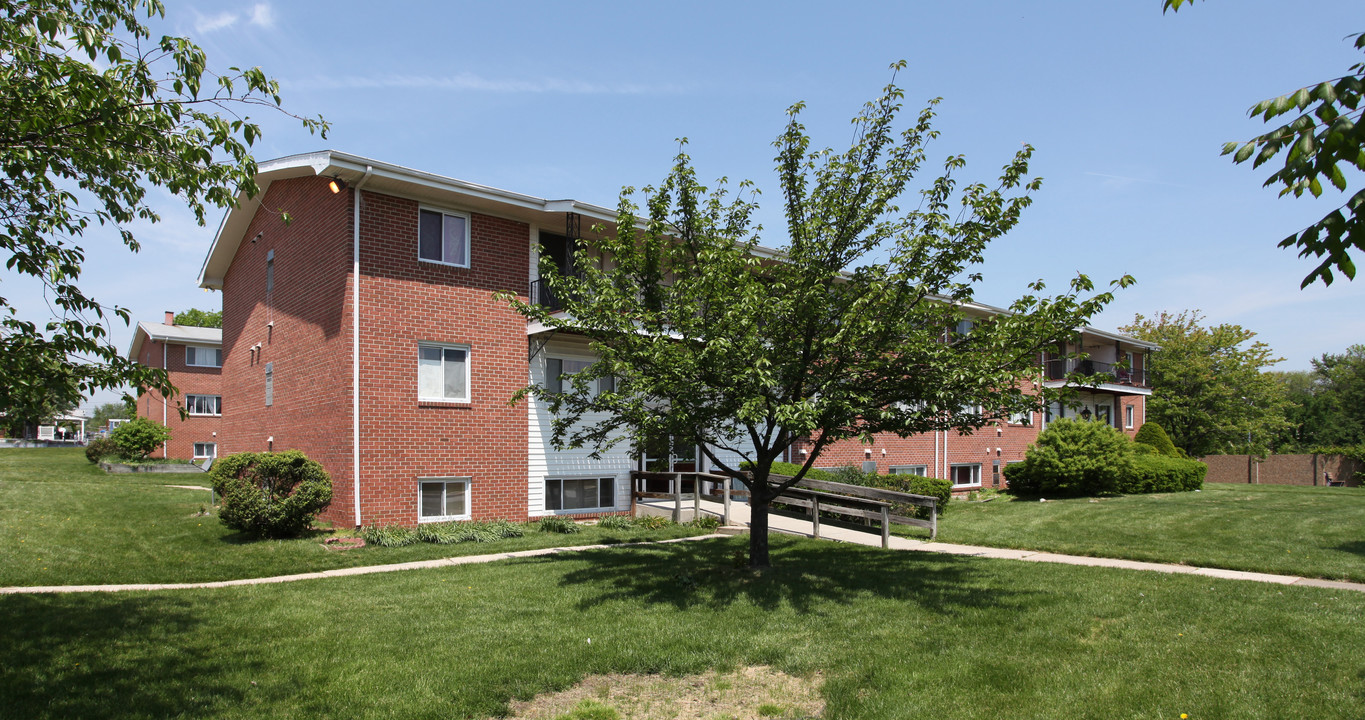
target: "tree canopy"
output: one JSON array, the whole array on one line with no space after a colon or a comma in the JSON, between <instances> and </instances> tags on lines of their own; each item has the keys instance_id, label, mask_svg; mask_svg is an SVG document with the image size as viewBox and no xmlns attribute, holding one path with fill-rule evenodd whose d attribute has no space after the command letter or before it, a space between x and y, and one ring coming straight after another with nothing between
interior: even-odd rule
<instances>
[{"instance_id":1,"label":"tree canopy","mask_svg":"<svg viewBox=\"0 0 1365 720\"><path fill-rule=\"evenodd\" d=\"M813 150L796 104L775 144L788 241L778 252L763 250L752 216L757 207L751 183L701 185L689 157L681 152L661 185L622 191L615 225L594 227L575 252L574 273L565 275L542 253L541 270L565 312L509 298L518 311L548 327L587 338L599 359L559 388L536 385L523 391L544 401L553 413L553 442L560 447L588 447L600 452L616 443L660 436L683 437L699 444L714 470L742 478L752 494L750 565L768 566L767 509L771 500L806 474L833 442L886 432L904 436L938 430L970 431L1016 411L1040 406L1029 379L1037 378L1039 350L1069 337L1113 297L1081 275L1059 296L1046 296L1041 280L1000 314L971 309L985 246L1014 227L1041 181L1027 176L1031 147L1020 149L992 186L979 182L958 186L963 156L948 156L941 176L910 193L913 210L900 207L933 139L934 100L903 130L895 125L904 94L893 82L854 118L854 143L845 151ZM809 438L809 453L796 477L780 482L771 477L772 465L799 439ZM954 332L969 314L976 322L969 332ZM752 465L752 475L741 473L735 456Z\"/></svg>"},{"instance_id":2,"label":"tree canopy","mask_svg":"<svg viewBox=\"0 0 1365 720\"><path fill-rule=\"evenodd\" d=\"M1354 344L1339 354L1326 354L1312 361L1313 370L1275 374L1292 406L1288 418L1293 427L1286 435L1285 448L1304 451L1323 446L1365 446L1365 344Z\"/></svg>"},{"instance_id":3,"label":"tree canopy","mask_svg":"<svg viewBox=\"0 0 1365 720\"><path fill-rule=\"evenodd\" d=\"M208 311L192 308L174 315L173 322L177 325L211 328L222 328L222 311Z\"/></svg>"},{"instance_id":4,"label":"tree canopy","mask_svg":"<svg viewBox=\"0 0 1365 720\"><path fill-rule=\"evenodd\" d=\"M140 246L129 225L160 220L146 196L149 188L160 187L182 199L203 225L208 209L232 206L239 191L254 195L256 166L249 149L260 135L260 127L237 111L260 107L279 111L278 84L258 68L232 68L222 75L209 70L204 52L186 37L154 38L142 19L165 14L160 0L0 0L0 168L0 248L9 269L41 281L52 318L23 318L9 301L0 298L0 396L33 395L38 389L72 405L92 389L131 386L171 392L164 370L144 367L125 357L110 343L110 322L131 320L126 308L101 303L80 289L85 233L103 225L114 229L125 246L135 252ZM320 118L299 118L307 128L325 133L327 126Z\"/></svg>"},{"instance_id":5,"label":"tree canopy","mask_svg":"<svg viewBox=\"0 0 1365 720\"><path fill-rule=\"evenodd\" d=\"M1193 457L1231 452L1264 452L1287 425L1284 414L1288 406L1278 382L1264 370L1281 361L1265 343L1253 340L1257 333L1232 324L1202 327L1203 314L1196 310L1173 315L1163 312L1150 319L1138 314L1131 325L1121 328L1126 334L1161 345L1161 350L1151 355L1149 370L1153 391L1146 416L1166 430L1173 444Z\"/></svg>"},{"instance_id":6,"label":"tree canopy","mask_svg":"<svg viewBox=\"0 0 1365 720\"><path fill-rule=\"evenodd\" d=\"M1248 141L1225 143L1222 152L1238 164L1251 160L1255 169L1282 154L1283 165L1269 176L1263 185L1280 187L1280 197L1291 193L1298 198L1306 192L1317 198L1323 194L1325 183L1345 194L1348 187L1346 171L1365 171L1365 128L1360 122L1365 96L1365 62L1351 65L1345 75L1308 85L1290 93L1256 103L1248 113L1253 117L1259 116L1267 123L1282 116L1293 115L1292 120ZM1320 258L1320 264L1303 279L1302 288L1318 280L1329 286L1334 278L1333 268L1352 280L1357 270L1351 253L1365 250L1365 187L1348 197L1344 203L1315 223L1284 238L1278 246L1300 248L1300 256ZM1194 0L1163 0L1163 10L1177 11ZM1365 51L1365 33L1350 35L1356 49Z\"/></svg>"}]
</instances>

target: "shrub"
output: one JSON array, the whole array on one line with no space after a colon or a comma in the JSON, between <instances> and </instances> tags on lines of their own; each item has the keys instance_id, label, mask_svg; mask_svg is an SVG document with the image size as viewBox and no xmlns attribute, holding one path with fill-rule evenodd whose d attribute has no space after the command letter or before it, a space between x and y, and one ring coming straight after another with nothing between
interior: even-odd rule
<instances>
[{"instance_id":1,"label":"shrub","mask_svg":"<svg viewBox=\"0 0 1365 720\"><path fill-rule=\"evenodd\" d=\"M952 481L945 479L915 476L885 476L889 478L908 478L908 489L904 491L913 494L930 496L937 498L936 507L937 514L941 517L945 514L952 496ZM928 519L928 512L927 508L915 506L915 515L921 519Z\"/></svg>"},{"instance_id":2,"label":"shrub","mask_svg":"<svg viewBox=\"0 0 1365 720\"><path fill-rule=\"evenodd\" d=\"M1131 470L1134 455L1131 442L1120 432L1104 423L1060 419L1051 423L1039 436L1035 444L1030 447L1023 462L1009 464L1005 469L1010 490L1018 494L1071 496L1118 492L1120 482Z\"/></svg>"},{"instance_id":3,"label":"shrub","mask_svg":"<svg viewBox=\"0 0 1365 720\"><path fill-rule=\"evenodd\" d=\"M797 464L782 462L774 462L771 467L770 471L772 474L788 476L795 476L802 466ZM804 477L816 480L837 481L833 476L835 472L811 468ZM752 463L746 461L740 465L742 470L752 470Z\"/></svg>"},{"instance_id":4,"label":"shrub","mask_svg":"<svg viewBox=\"0 0 1365 720\"><path fill-rule=\"evenodd\" d=\"M309 528L315 518L332 500L332 481L321 465L295 450L279 453L240 453L223 458L215 463L210 473L215 490L221 497L220 521L226 526L250 534L273 538L297 536Z\"/></svg>"},{"instance_id":5,"label":"shrub","mask_svg":"<svg viewBox=\"0 0 1365 720\"><path fill-rule=\"evenodd\" d=\"M667 517L659 515L645 515L633 519L633 524L637 527L647 530L658 530L669 526L673 524L672 520Z\"/></svg>"},{"instance_id":6,"label":"shrub","mask_svg":"<svg viewBox=\"0 0 1365 720\"><path fill-rule=\"evenodd\" d=\"M377 525L368 525L360 529L359 535L367 544L382 547L401 547L413 544L419 541L418 532L410 528L394 525L381 526Z\"/></svg>"},{"instance_id":7,"label":"shrub","mask_svg":"<svg viewBox=\"0 0 1365 720\"><path fill-rule=\"evenodd\" d=\"M564 516L549 516L541 519L538 524L540 532L552 532L564 534L573 534L579 532L581 528L571 518Z\"/></svg>"},{"instance_id":8,"label":"shrub","mask_svg":"<svg viewBox=\"0 0 1365 720\"><path fill-rule=\"evenodd\" d=\"M138 417L120 425L112 431L109 438L121 458L133 461L141 460L160 447L171 438L170 432L165 426L143 417Z\"/></svg>"},{"instance_id":9,"label":"shrub","mask_svg":"<svg viewBox=\"0 0 1365 720\"><path fill-rule=\"evenodd\" d=\"M598 527L613 530L627 530L634 526L630 518L622 515L609 515L599 519L597 523Z\"/></svg>"},{"instance_id":10,"label":"shrub","mask_svg":"<svg viewBox=\"0 0 1365 720\"><path fill-rule=\"evenodd\" d=\"M99 463L103 458L114 455L118 452L117 448L110 439L101 437L90 440L85 449L85 454L88 460L92 463Z\"/></svg>"},{"instance_id":11,"label":"shrub","mask_svg":"<svg viewBox=\"0 0 1365 720\"><path fill-rule=\"evenodd\" d=\"M709 515L701 515L690 521L687 525L697 528L710 531L713 531L720 527L721 522L719 518Z\"/></svg>"},{"instance_id":12,"label":"shrub","mask_svg":"<svg viewBox=\"0 0 1365 720\"><path fill-rule=\"evenodd\" d=\"M1155 422L1147 421L1140 427L1134 438L1134 442L1155 449L1159 455L1170 457L1180 457L1181 455L1162 426Z\"/></svg>"},{"instance_id":13,"label":"shrub","mask_svg":"<svg viewBox=\"0 0 1365 720\"><path fill-rule=\"evenodd\" d=\"M1129 494L1191 491L1201 488L1207 471L1207 464L1197 461L1151 454L1135 456L1132 460L1130 471L1121 478L1119 485L1119 492Z\"/></svg>"}]
</instances>

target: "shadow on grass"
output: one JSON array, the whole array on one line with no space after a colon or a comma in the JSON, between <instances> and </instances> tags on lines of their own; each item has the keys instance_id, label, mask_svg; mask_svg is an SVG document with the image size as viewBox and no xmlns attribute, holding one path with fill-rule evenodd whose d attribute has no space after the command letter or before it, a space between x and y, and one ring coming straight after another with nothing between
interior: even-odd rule
<instances>
[{"instance_id":1,"label":"shadow on grass","mask_svg":"<svg viewBox=\"0 0 1365 720\"><path fill-rule=\"evenodd\" d=\"M1004 589L982 577L982 567L970 559L934 554L884 550L840 543L794 539L775 535L771 539L773 568L760 573L747 569L747 539L703 541L644 547L627 551L583 551L576 556L586 560L585 567L565 573L560 585L601 589L579 602L580 610L615 601L669 605L681 610L696 607L720 610L737 603L750 604L769 611L786 605L801 613L817 613L830 603L845 604L873 597L911 603L934 612L950 614L962 608L1020 609L1029 603L1029 593ZM550 562L547 558L529 562Z\"/></svg>"},{"instance_id":2,"label":"shadow on grass","mask_svg":"<svg viewBox=\"0 0 1365 720\"><path fill-rule=\"evenodd\" d=\"M1354 554L1360 556L1365 556L1365 541L1352 541L1338 545L1333 549Z\"/></svg>"},{"instance_id":3,"label":"shadow on grass","mask_svg":"<svg viewBox=\"0 0 1365 720\"><path fill-rule=\"evenodd\" d=\"M242 668L243 658L225 658L183 640L204 622L188 603L169 595L155 596L117 596L117 600L108 596L11 596L0 600L0 613L7 621L0 625L0 647L5 648L5 661L0 666L0 697L5 705L0 715L17 718L93 718L194 717L206 714L211 706L239 704L251 688L231 687L220 678L228 667ZM164 643L176 646L176 652L167 652Z\"/></svg>"}]
</instances>

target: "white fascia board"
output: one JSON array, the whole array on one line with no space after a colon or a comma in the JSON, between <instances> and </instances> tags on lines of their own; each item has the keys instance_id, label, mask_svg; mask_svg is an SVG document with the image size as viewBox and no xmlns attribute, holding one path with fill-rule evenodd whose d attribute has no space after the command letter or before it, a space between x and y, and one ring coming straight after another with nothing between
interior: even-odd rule
<instances>
[{"instance_id":1,"label":"white fascia board","mask_svg":"<svg viewBox=\"0 0 1365 720\"><path fill-rule=\"evenodd\" d=\"M1083 390L1106 391L1122 395L1135 395L1150 396L1152 392L1151 388L1146 388L1110 383L1102 383L1095 385L1087 385L1070 382L1066 380L1045 380L1043 386L1047 388L1056 388L1069 387Z\"/></svg>"}]
</instances>

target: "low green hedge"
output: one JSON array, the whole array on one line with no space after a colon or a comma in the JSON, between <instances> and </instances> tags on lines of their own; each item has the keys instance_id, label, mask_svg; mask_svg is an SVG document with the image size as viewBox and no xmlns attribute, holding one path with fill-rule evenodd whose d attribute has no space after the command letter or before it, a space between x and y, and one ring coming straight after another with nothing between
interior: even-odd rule
<instances>
[{"instance_id":1,"label":"low green hedge","mask_svg":"<svg viewBox=\"0 0 1365 720\"><path fill-rule=\"evenodd\" d=\"M1203 462L1159 455L1135 455L1132 459L1131 470L1119 479L1118 492L1126 494L1177 492L1196 490L1201 488L1208 468Z\"/></svg>"},{"instance_id":2,"label":"low green hedge","mask_svg":"<svg viewBox=\"0 0 1365 720\"><path fill-rule=\"evenodd\" d=\"M813 468L804 476L808 479L849 484L933 497L937 499L936 507L938 516L944 515L951 499L952 482L948 480L910 475L883 475L876 473L866 473L857 467L849 465L830 471ZM771 470L772 474L794 476L802 466L790 463L775 462ZM897 507L896 512L904 514L912 512L922 519L928 519L927 509L917 506Z\"/></svg>"}]
</instances>

